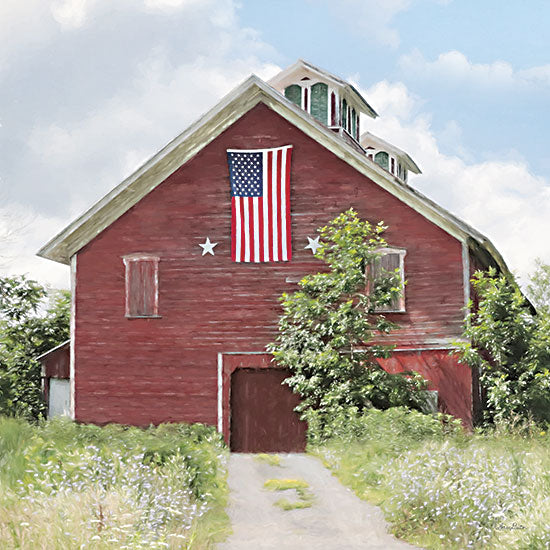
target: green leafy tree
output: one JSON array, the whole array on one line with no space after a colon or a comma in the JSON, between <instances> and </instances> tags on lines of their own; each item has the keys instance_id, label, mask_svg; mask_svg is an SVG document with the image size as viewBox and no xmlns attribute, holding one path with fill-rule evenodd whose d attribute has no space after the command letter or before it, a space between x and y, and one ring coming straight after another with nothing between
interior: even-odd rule
<instances>
[{"instance_id":1,"label":"green leafy tree","mask_svg":"<svg viewBox=\"0 0 550 550\"><path fill-rule=\"evenodd\" d=\"M470 308L465 325L464 337L469 341L457 344L461 361L479 370L481 383L486 393L486 401L484 405L484 421L490 423L502 421L513 417L530 418L541 422L550 421L550 322L547 317L534 315L518 286L491 268L488 272L477 271L471 281L479 302L477 309Z\"/></svg>"},{"instance_id":2,"label":"green leafy tree","mask_svg":"<svg viewBox=\"0 0 550 550\"><path fill-rule=\"evenodd\" d=\"M382 236L385 228L382 222L375 225L360 219L354 209L349 209L319 230L321 246L314 255L326 263L328 271L305 276L299 283L300 289L292 294L283 294L281 298L283 310L279 323L279 333L275 342L268 348L278 363L290 369L292 375L285 381L301 398L301 403L297 409L308 420L323 425L331 416L351 407L359 411L369 407L387 408L398 405L421 406L423 395L417 389L426 387L419 375L404 376L388 374L376 363L376 358L388 357L392 351L390 346L368 344L374 339L389 333L395 327L379 309L390 304L401 293L401 281L398 272L384 272L373 277L374 270L369 268L381 255L376 251L387 245Z\"/></svg>"},{"instance_id":3,"label":"green leafy tree","mask_svg":"<svg viewBox=\"0 0 550 550\"><path fill-rule=\"evenodd\" d=\"M529 277L529 281L527 287L527 293L539 313L545 315L550 315L550 265L545 263L539 258L535 259L536 268L533 274Z\"/></svg>"},{"instance_id":4,"label":"green leafy tree","mask_svg":"<svg viewBox=\"0 0 550 550\"><path fill-rule=\"evenodd\" d=\"M0 278L0 414L24 416L28 418L37 418L44 413L45 407L41 392L41 366L35 358L69 338L70 296L69 291L56 291L49 295L45 288L34 281L21 276Z\"/></svg>"}]
</instances>

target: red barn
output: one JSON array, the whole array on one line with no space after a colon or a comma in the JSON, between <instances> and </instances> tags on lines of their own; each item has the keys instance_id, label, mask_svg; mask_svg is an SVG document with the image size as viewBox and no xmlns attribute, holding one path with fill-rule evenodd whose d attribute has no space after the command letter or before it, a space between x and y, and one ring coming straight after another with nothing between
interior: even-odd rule
<instances>
[{"instance_id":1,"label":"red barn","mask_svg":"<svg viewBox=\"0 0 550 550\"><path fill-rule=\"evenodd\" d=\"M387 315L401 326L391 337L396 349L392 359L382 362L387 371L417 370L429 380L440 410L454 414L470 424L479 398L475 374L448 355L454 341L460 338L473 268L492 266L508 271L500 255L486 238L407 184L408 171L421 172L406 153L369 133L360 134L359 115L378 116L364 98L350 84L301 60L267 83L253 75L40 250L39 255L71 266L73 303L70 351L70 398L72 418L82 422L144 425L180 421L215 424L235 450L287 450L303 448L304 427L292 411L297 399L281 382L285 374L272 364L264 348L275 338L281 292L295 290L302 275L322 268L314 256L316 229L350 206L363 218L390 226L385 236L390 247L384 251L388 265L399 267L407 284L403 297ZM255 186L243 177L230 150L260 163L246 169L260 171L260 185L277 185L266 211L253 209ZM240 187L253 194L239 196ZM276 242L267 244L266 231Z\"/></svg>"}]
</instances>

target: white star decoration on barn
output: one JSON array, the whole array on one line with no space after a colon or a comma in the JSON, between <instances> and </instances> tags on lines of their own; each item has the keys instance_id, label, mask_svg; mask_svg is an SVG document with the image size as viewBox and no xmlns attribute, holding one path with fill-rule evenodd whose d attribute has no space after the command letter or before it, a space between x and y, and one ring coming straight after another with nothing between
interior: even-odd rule
<instances>
[{"instance_id":1,"label":"white star decoration on barn","mask_svg":"<svg viewBox=\"0 0 550 550\"><path fill-rule=\"evenodd\" d=\"M314 256L317 251L317 249L321 247L321 243L319 241L320 237L318 236L314 239L313 239L308 236L307 238L308 240L308 245L303 248L306 249L311 249Z\"/></svg>"},{"instance_id":2,"label":"white star decoration on barn","mask_svg":"<svg viewBox=\"0 0 550 550\"><path fill-rule=\"evenodd\" d=\"M211 243L209 238L207 236L205 243L201 244L198 245L203 248L202 256L203 256L208 253L214 256L214 247L219 243Z\"/></svg>"}]
</instances>

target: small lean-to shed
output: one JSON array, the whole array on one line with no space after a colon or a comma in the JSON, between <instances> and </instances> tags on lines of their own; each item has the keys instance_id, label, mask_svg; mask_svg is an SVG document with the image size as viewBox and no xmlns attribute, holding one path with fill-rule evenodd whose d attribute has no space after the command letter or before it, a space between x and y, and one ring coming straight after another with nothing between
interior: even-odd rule
<instances>
[{"instance_id":1,"label":"small lean-to shed","mask_svg":"<svg viewBox=\"0 0 550 550\"><path fill-rule=\"evenodd\" d=\"M47 405L47 415L49 419L56 416L70 416L70 339L38 357L37 360L42 364L42 388L44 399Z\"/></svg>"},{"instance_id":2,"label":"small lean-to shed","mask_svg":"<svg viewBox=\"0 0 550 550\"><path fill-rule=\"evenodd\" d=\"M390 371L417 370L426 376L437 395L439 409L459 417L469 426L479 397L475 373L448 354L461 335L473 266L508 268L490 241L407 184L409 172L421 172L406 153L367 133L362 147L359 114L374 118L377 114L353 86L328 73L301 60L267 83L252 75L189 128L40 250L39 255L72 266L72 313L70 367L71 416L77 420L102 424L109 422L140 425L182 421L215 424L234 450L295 450L303 447L305 428L292 411L297 399L280 382L283 376L264 349L276 336L280 294L298 289L297 282L306 274L324 268L314 255L317 228L351 207L371 222L385 221L388 248L381 251L388 265L396 267L407 282L402 298L385 313L401 327L390 336L397 350L382 366Z\"/></svg>"}]
</instances>

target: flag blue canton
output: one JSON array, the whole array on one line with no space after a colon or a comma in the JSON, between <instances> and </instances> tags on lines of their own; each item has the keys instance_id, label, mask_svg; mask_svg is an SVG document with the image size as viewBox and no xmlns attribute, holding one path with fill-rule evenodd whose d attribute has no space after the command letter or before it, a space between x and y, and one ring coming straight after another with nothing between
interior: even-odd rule
<instances>
[{"instance_id":1,"label":"flag blue canton","mask_svg":"<svg viewBox=\"0 0 550 550\"><path fill-rule=\"evenodd\" d=\"M262 161L263 153L249 152L227 152L231 186L231 195L235 197L261 197L263 193L263 163Z\"/></svg>"}]
</instances>

